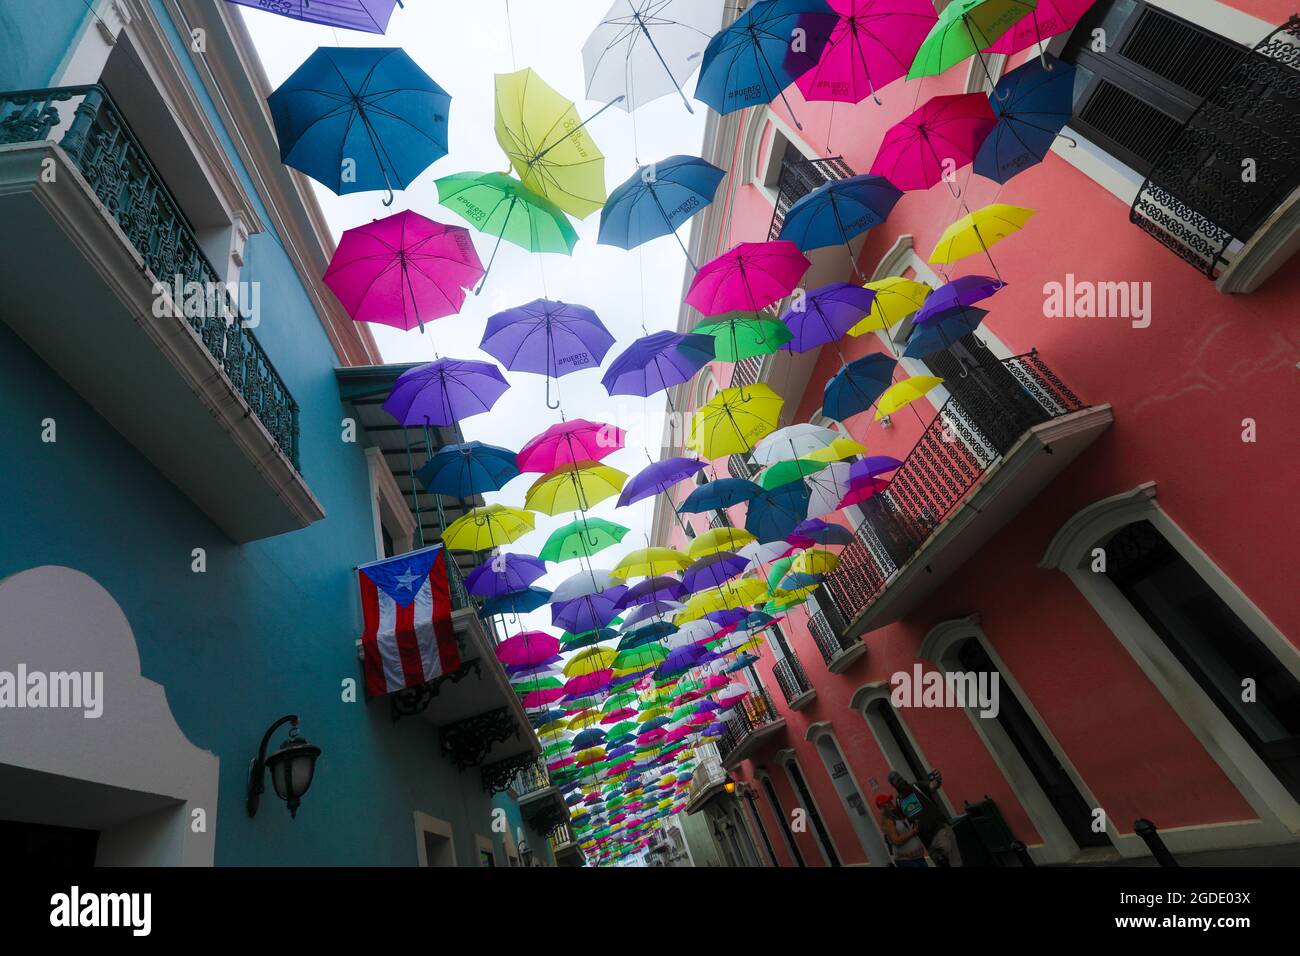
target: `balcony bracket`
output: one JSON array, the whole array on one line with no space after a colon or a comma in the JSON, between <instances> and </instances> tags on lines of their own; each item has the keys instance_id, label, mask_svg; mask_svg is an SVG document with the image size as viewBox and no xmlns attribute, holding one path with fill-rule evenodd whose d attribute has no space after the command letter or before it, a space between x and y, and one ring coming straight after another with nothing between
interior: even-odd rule
<instances>
[{"instance_id":1,"label":"balcony bracket","mask_svg":"<svg viewBox=\"0 0 1300 956\"><path fill-rule=\"evenodd\" d=\"M441 752L455 762L459 771L481 764L494 745L521 736L519 723L509 707L503 706L441 727L439 733Z\"/></svg>"},{"instance_id":2,"label":"balcony bracket","mask_svg":"<svg viewBox=\"0 0 1300 956\"><path fill-rule=\"evenodd\" d=\"M481 771L481 776L484 790L490 795L505 792L511 785L517 775L534 765L536 758L532 753L524 752L484 766ZM568 816L566 807L565 814L566 821Z\"/></svg>"},{"instance_id":3,"label":"balcony bracket","mask_svg":"<svg viewBox=\"0 0 1300 956\"><path fill-rule=\"evenodd\" d=\"M405 688L389 695L391 718L394 723L405 717L415 716L424 712L438 694L444 685L458 683L473 673L481 679L480 660L476 658L467 662L455 672L442 675L429 682L415 687ZM462 652L464 651L463 638L458 634Z\"/></svg>"}]
</instances>

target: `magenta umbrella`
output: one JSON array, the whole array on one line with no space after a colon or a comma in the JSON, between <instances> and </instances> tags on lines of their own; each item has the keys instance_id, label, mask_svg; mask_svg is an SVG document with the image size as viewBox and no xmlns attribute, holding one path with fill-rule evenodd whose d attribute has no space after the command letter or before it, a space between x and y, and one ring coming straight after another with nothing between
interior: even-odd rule
<instances>
[{"instance_id":1,"label":"magenta umbrella","mask_svg":"<svg viewBox=\"0 0 1300 956\"><path fill-rule=\"evenodd\" d=\"M549 659L558 652L560 645L558 638L540 631L526 631L508 638L496 646L496 655L502 663L512 667L533 666Z\"/></svg>"},{"instance_id":2,"label":"magenta umbrella","mask_svg":"<svg viewBox=\"0 0 1300 956\"><path fill-rule=\"evenodd\" d=\"M466 228L439 223L408 210L346 231L342 237L323 279L355 321L372 322L408 330L418 325L423 332L425 322L460 312L468 289L481 279L485 272Z\"/></svg>"},{"instance_id":3,"label":"magenta umbrella","mask_svg":"<svg viewBox=\"0 0 1300 956\"><path fill-rule=\"evenodd\" d=\"M798 79L797 84L806 100L858 103L870 95L880 104L877 91L907 73L922 43L937 20L932 0L826 0L840 16L817 66Z\"/></svg>"},{"instance_id":4,"label":"magenta umbrella","mask_svg":"<svg viewBox=\"0 0 1300 956\"><path fill-rule=\"evenodd\" d=\"M613 671L609 669L602 669L586 674L582 674L569 678L564 685L564 696L571 698L582 697L603 689L613 682Z\"/></svg>"},{"instance_id":5,"label":"magenta umbrella","mask_svg":"<svg viewBox=\"0 0 1300 956\"><path fill-rule=\"evenodd\" d=\"M516 464L521 472L547 473L572 464L600 460L624 446L624 432L615 426L583 419L576 419L553 425L527 442L517 455Z\"/></svg>"},{"instance_id":6,"label":"magenta umbrella","mask_svg":"<svg viewBox=\"0 0 1300 956\"><path fill-rule=\"evenodd\" d=\"M1096 0L1040 0L1036 8L1016 23L1014 27L985 51L991 53L1014 54L1035 45L1048 38L1065 32L1073 28Z\"/></svg>"},{"instance_id":7,"label":"magenta umbrella","mask_svg":"<svg viewBox=\"0 0 1300 956\"><path fill-rule=\"evenodd\" d=\"M811 264L795 243L788 240L775 240L761 243L741 243L701 267L694 278L685 300L707 317L735 311L757 311L782 299L793 291Z\"/></svg>"},{"instance_id":8,"label":"magenta umbrella","mask_svg":"<svg viewBox=\"0 0 1300 956\"><path fill-rule=\"evenodd\" d=\"M907 191L928 189L943 179L946 173L968 166L997 122L987 95L978 93L934 96L918 110L886 132L870 172L884 176L900 190Z\"/></svg>"}]
</instances>

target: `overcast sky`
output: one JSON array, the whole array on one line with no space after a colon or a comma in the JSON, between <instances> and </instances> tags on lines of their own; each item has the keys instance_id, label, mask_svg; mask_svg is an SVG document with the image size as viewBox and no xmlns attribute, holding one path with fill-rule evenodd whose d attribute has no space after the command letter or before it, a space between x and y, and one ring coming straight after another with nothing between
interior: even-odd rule
<instances>
[{"instance_id":1,"label":"overcast sky","mask_svg":"<svg viewBox=\"0 0 1300 956\"><path fill-rule=\"evenodd\" d=\"M280 85L318 46L400 46L451 95L449 155L434 164L386 209L381 192L339 197L317 184L316 193L337 239L343 230L409 208L437 221L465 225L454 213L438 205L434 179L461 170L502 171L509 165L493 134L493 74L532 66L549 85L576 102L584 119L603 104L586 101L581 47L610 5L610 0L512 0L490 0L450 3L443 0L406 0L406 7L395 11L386 36L320 27L239 6L273 85ZM604 365L647 328L650 332L675 328L685 259L675 240L667 236L631 252L596 244L600 213L576 225L581 238L572 256L531 254L504 242L483 295L468 297L463 313L430 323L426 334L373 326L385 362L431 361L436 355L493 360L477 348L489 315L543 297L586 305L596 311L617 341ZM613 189L643 164L678 154L700 154L706 108L697 102L692 116L675 94L645 105L631 115L616 107L595 119L588 129L606 156L606 188ZM559 385L566 416L612 422L629 429L628 446L606 462L632 475L659 455L663 393L648 400L609 397L600 384L601 371L583 371L566 376ZM465 437L517 449L528 439L560 419L560 412L546 409L543 377L506 371L512 387L489 413L464 420ZM591 511L632 528L624 543L595 556L595 567L610 567L631 547L645 546L652 515L652 500L618 510L611 498ZM537 515L537 530L508 549L536 555L550 531L572 518ZM487 500L519 506L534 476L524 475ZM566 562L540 584L551 586L579 569L578 562ZM473 236L485 264L492 251L492 238L475 232ZM631 428L638 421L650 421L649 428ZM550 620L543 615L532 618L537 625Z\"/></svg>"}]
</instances>

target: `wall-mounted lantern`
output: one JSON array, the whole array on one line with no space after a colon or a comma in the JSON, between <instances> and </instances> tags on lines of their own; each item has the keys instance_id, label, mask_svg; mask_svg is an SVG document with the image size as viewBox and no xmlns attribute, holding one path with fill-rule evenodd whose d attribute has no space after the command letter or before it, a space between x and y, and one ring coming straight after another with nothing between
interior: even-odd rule
<instances>
[{"instance_id":1,"label":"wall-mounted lantern","mask_svg":"<svg viewBox=\"0 0 1300 956\"><path fill-rule=\"evenodd\" d=\"M299 718L295 715L287 715L274 722L263 736L257 756L250 765L247 792L247 810L250 817L255 817L264 787L265 771L269 769L275 792L286 804L293 819L301 800L312 783L316 762L321 753L320 749L298 735ZM276 752L268 756L267 750L271 737L277 729L287 723L291 726L288 736Z\"/></svg>"}]
</instances>

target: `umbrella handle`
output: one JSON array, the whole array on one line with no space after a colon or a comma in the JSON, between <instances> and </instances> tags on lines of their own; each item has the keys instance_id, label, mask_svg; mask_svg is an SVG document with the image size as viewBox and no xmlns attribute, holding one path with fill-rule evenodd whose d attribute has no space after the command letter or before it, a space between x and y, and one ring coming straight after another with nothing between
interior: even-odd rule
<instances>
[{"instance_id":1,"label":"umbrella handle","mask_svg":"<svg viewBox=\"0 0 1300 956\"><path fill-rule=\"evenodd\" d=\"M546 405L548 409L555 410L560 408L561 404L557 396L555 404L551 404L551 389L550 384L551 380L549 374L546 378Z\"/></svg>"}]
</instances>

